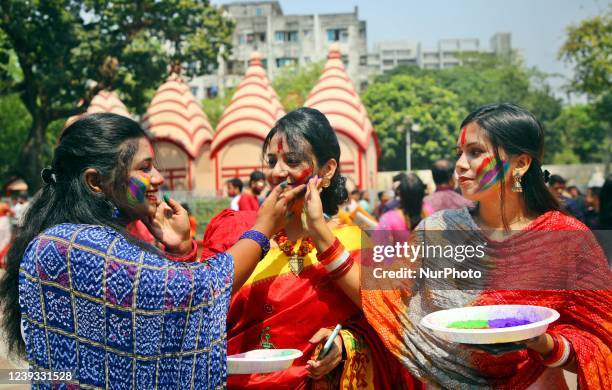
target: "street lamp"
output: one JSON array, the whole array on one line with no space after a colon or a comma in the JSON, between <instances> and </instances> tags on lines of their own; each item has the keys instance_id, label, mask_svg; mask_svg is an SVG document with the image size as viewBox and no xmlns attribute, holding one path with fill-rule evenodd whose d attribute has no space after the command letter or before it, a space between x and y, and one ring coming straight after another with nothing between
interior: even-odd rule
<instances>
[{"instance_id":1,"label":"street lamp","mask_svg":"<svg viewBox=\"0 0 612 390\"><path fill-rule=\"evenodd\" d=\"M412 168L411 163L411 133L413 132L417 133L421 131L420 125L419 125L413 121L412 117L406 115L402 122L403 128L406 133L406 173L411 172Z\"/></svg>"}]
</instances>

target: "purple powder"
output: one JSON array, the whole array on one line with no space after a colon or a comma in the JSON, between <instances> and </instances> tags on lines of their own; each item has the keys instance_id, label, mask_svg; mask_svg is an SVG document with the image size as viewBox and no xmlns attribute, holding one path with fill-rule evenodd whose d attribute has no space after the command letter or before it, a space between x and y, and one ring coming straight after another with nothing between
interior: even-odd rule
<instances>
[{"instance_id":1,"label":"purple powder","mask_svg":"<svg viewBox=\"0 0 612 390\"><path fill-rule=\"evenodd\" d=\"M533 322L523 319L511 317L509 318L504 318L498 319L488 320L489 328L503 328L519 326L529 324Z\"/></svg>"}]
</instances>

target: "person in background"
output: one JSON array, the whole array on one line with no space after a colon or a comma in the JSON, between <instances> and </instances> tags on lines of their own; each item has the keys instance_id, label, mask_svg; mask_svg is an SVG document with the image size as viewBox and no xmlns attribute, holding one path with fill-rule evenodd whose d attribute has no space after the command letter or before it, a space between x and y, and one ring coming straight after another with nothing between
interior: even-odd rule
<instances>
[{"instance_id":1,"label":"person in background","mask_svg":"<svg viewBox=\"0 0 612 390\"><path fill-rule=\"evenodd\" d=\"M585 223L590 229L595 230L600 228L600 193L605 181L603 176L601 173L597 173L592 176L587 185L586 197L584 197L585 209Z\"/></svg>"},{"instance_id":2,"label":"person in background","mask_svg":"<svg viewBox=\"0 0 612 390\"><path fill-rule=\"evenodd\" d=\"M559 175L554 174L550 176L548 185L550 189L557 198L564 209L577 219L581 221L585 221L585 210L584 206L580 204L577 200L571 198L566 192L566 180Z\"/></svg>"},{"instance_id":3,"label":"person in background","mask_svg":"<svg viewBox=\"0 0 612 390\"><path fill-rule=\"evenodd\" d=\"M5 256L10 246L12 232L10 220L11 210L9 204L4 202L0 200L0 268L4 268L5 260Z\"/></svg>"},{"instance_id":4,"label":"person in background","mask_svg":"<svg viewBox=\"0 0 612 390\"><path fill-rule=\"evenodd\" d=\"M197 221L195 217L191 211L187 203L185 202L180 205L187 211L189 219L190 229L192 239L196 239L195 238L197 234Z\"/></svg>"},{"instance_id":5,"label":"person in background","mask_svg":"<svg viewBox=\"0 0 612 390\"><path fill-rule=\"evenodd\" d=\"M369 213L372 213L372 207L370 203L370 194L368 190L363 190L360 195L360 199L359 203L363 210L364 210Z\"/></svg>"},{"instance_id":6,"label":"person in background","mask_svg":"<svg viewBox=\"0 0 612 390\"><path fill-rule=\"evenodd\" d=\"M393 190L389 190L385 191L380 191L378 194L378 199L379 201L373 212L373 216L378 219L379 218L384 214L384 210L386 206L387 203L394 197L394 193Z\"/></svg>"},{"instance_id":7,"label":"person in background","mask_svg":"<svg viewBox=\"0 0 612 390\"><path fill-rule=\"evenodd\" d=\"M427 209L431 213L441 210L448 209L459 209L465 207L472 207L473 203L462 196L455 191L456 184L454 176L455 166L447 160L437 160L431 169L433 179L436 186L435 192L426 196L423 200L423 207Z\"/></svg>"},{"instance_id":8,"label":"person in background","mask_svg":"<svg viewBox=\"0 0 612 390\"><path fill-rule=\"evenodd\" d=\"M399 192L398 188L400 184L402 179L406 178L406 173L401 172L393 176L392 181L392 190L394 194L392 198L387 202L383 208L383 212L380 214L383 214L388 211L395 209L399 206L401 201L400 199Z\"/></svg>"},{"instance_id":9,"label":"person in background","mask_svg":"<svg viewBox=\"0 0 612 390\"><path fill-rule=\"evenodd\" d=\"M16 202L12 208L13 216L13 225L16 227L22 226L21 225L23 217L29 205L29 204L25 195L21 194L16 198Z\"/></svg>"},{"instance_id":10,"label":"person in background","mask_svg":"<svg viewBox=\"0 0 612 390\"><path fill-rule=\"evenodd\" d=\"M383 214L380 218L377 229L380 230L408 231L414 229L425 215L423 208L423 201L425 194L426 186L416 174L410 172L406 177L402 177L399 184L398 189L400 197L400 203L398 207Z\"/></svg>"},{"instance_id":11,"label":"person in background","mask_svg":"<svg viewBox=\"0 0 612 390\"><path fill-rule=\"evenodd\" d=\"M231 199L230 207L232 210L239 211L239 203L241 196L243 185L242 181L238 178L234 178L227 181L226 184L227 194Z\"/></svg>"},{"instance_id":12,"label":"person in background","mask_svg":"<svg viewBox=\"0 0 612 390\"><path fill-rule=\"evenodd\" d=\"M238 205L238 209L242 211L254 210L258 210L260 204L259 199L265 187L265 174L261 171L253 171L250 175L249 184L247 188L242 193L239 200Z\"/></svg>"}]
</instances>

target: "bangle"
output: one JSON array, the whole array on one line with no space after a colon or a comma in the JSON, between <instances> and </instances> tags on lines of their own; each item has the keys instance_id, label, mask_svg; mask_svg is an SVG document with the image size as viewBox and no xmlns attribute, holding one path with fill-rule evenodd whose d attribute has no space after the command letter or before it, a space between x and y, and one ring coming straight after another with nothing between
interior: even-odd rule
<instances>
[{"instance_id":1,"label":"bangle","mask_svg":"<svg viewBox=\"0 0 612 390\"><path fill-rule=\"evenodd\" d=\"M328 258L331 253L335 251L338 246L341 245L340 240L336 238L332 245L322 252L317 254L317 259L318 259L320 263L323 259Z\"/></svg>"},{"instance_id":2,"label":"bangle","mask_svg":"<svg viewBox=\"0 0 612 390\"><path fill-rule=\"evenodd\" d=\"M260 246L262 253L261 258L264 258L268 252L270 248L270 243L269 238L262 233L256 230L248 230L240 236L239 240L244 239L250 239L256 242Z\"/></svg>"},{"instance_id":3,"label":"bangle","mask_svg":"<svg viewBox=\"0 0 612 390\"><path fill-rule=\"evenodd\" d=\"M195 261L197 257L197 250L198 246L196 241L192 239L192 248L187 254L183 255L177 255L167 252L164 253L166 258L173 261L178 262L186 262Z\"/></svg>"},{"instance_id":4,"label":"bangle","mask_svg":"<svg viewBox=\"0 0 612 390\"><path fill-rule=\"evenodd\" d=\"M333 244L320 255L317 255L317 259L322 265L326 267L340 256L341 256L345 249L338 239L336 239Z\"/></svg>"},{"instance_id":5,"label":"bangle","mask_svg":"<svg viewBox=\"0 0 612 390\"><path fill-rule=\"evenodd\" d=\"M567 340L563 336L555 334L549 334L553 339L553 350L543 360L543 364L548 367L559 367L564 365L568 362L571 352L571 346Z\"/></svg>"},{"instance_id":6,"label":"bangle","mask_svg":"<svg viewBox=\"0 0 612 390\"><path fill-rule=\"evenodd\" d=\"M332 272L328 274L331 279L335 280L339 279L348 273L354 264L354 261L351 255L342 265Z\"/></svg>"}]
</instances>

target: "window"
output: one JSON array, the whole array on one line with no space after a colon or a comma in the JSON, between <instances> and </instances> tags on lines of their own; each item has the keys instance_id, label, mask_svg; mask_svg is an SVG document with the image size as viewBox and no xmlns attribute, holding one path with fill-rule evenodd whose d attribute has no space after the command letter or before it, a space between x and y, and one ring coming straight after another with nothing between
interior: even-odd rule
<instances>
[{"instance_id":1,"label":"window","mask_svg":"<svg viewBox=\"0 0 612 390\"><path fill-rule=\"evenodd\" d=\"M238 43L239 45L243 45L247 42L246 41L245 35L241 34L239 35L238 36Z\"/></svg>"},{"instance_id":2,"label":"window","mask_svg":"<svg viewBox=\"0 0 612 390\"><path fill-rule=\"evenodd\" d=\"M306 64L311 62L311 58L309 56L305 56L303 59L304 63L306 63Z\"/></svg>"},{"instance_id":3,"label":"window","mask_svg":"<svg viewBox=\"0 0 612 390\"><path fill-rule=\"evenodd\" d=\"M257 7L255 11L255 15L258 16L258 17L263 15L263 12L261 8Z\"/></svg>"},{"instance_id":4,"label":"window","mask_svg":"<svg viewBox=\"0 0 612 390\"><path fill-rule=\"evenodd\" d=\"M303 30L303 35L306 39L306 37L310 37L312 33L312 30Z\"/></svg>"},{"instance_id":5,"label":"window","mask_svg":"<svg viewBox=\"0 0 612 390\"><path fill-rule=\"evenodd\" d=\"M263 43L266 42L266 33L264 32L260 32L262 33L257 33L255 34L258 40L258 41Z\"/></svg>"},{"instance_id":6,"label":"window","mask_svg":"<svg viewBox=\"0 0 612 390\"><path fill-rule=\"evenodd\" d=\"M286 57L276 58L276 64L277 68L281 68L281 67L289 65L293 65L297 64L297 58Z\"/></svg>"},{"instance_id":7,"label":"window","mask_svg":"<svg viewBox=\"0 0 612 390\"><path fill-rule=\"evenodd\" d=\"M395 55L395 51L391 50L383 50L382 53L383 56L389 57L393 57Z\"/></svg>"},{"instance_id":8,"label":"window","mask_svg":"<svg viewBox=\"0 0 612 390\"><path fill-rule=\"evenodd\" d=\"M367 56L363 55L361 57L360 55L359 61L359 65L367 65Z\"/></svg>"},{"instance_id":9,"label":"window","mask_svg":"<svg viewBox=\"0 0 612 390\"><path fill-rule=\"evenodd\" d=\"M336 41L346 42L348 39L348 30L346 29L328 29L327 32L327 40L330 42L338 42Z\"/></svg>"},{"instance_id":10,"label":"window","mask_svg":"<svg viewBox=\"0 0 612 390\"><path fill-rule=\"evenodd\" d=\"M297 42L298 40L298 31L276 31L275 36L275 40L278 42Z\"/></svg>"},{"instance_id":11,"label":"window","mask_svg":"<svg viewBox=\"0 0 612 390\"><path fill-rule=\"evenodd\" d=\"M407 65L416 64L416 60L412 59L399 59L397 62L398 65Z\"/></svg>"},{"instance_id":12,"label":"window","mask_svg":"<svg viewBox=\"0 0 612 390\"><path fill-rule=\"evenodd\" d=\"M218 93L218 89L216 86L206 87L206 98L213 98L217 97Z\"/></svg>"},{"instance_id":13,"label":"window","mask_svg":"<svg viewBox=\"0 0 612 390\"><path fill-rule=\"evenodd\" d=\"M410 56L411 54L411 50L398 50L397 53L398 56Z\"/></svg>"},{"instance_id":14,"label":"window","mask_svg":"<svg viewBox=\"0 0 612 390\"><path fill-rule=\"evenodd\" d=\"M254 40L254 35L253 33L250 33L246 34L246 41L248 44L252 44Z\"/></svg>"},{"instance_id":15,"label":"window","mask_svg":"<svg viewBox=\"0 0 612 390\"><path fill-rule=\"evenodd\" d=\"M365 28L361 28L359 31L359 36L361 39L365 39L366 37L366 30Z\"/></svg>"},{"instance_id":16,"label":"window","mask_svg":"<svg viewBox=\"0 0 612 390\"><path fill-rule=\"evenodd\" d=\"M267 70L268 69L268 65L267 60L268 59L264 58L260 61L262 62L262 66Z\"/></svg>"},{"instance_id":17,"label":"window","mask_svg":"<svg viewBox=\"0 0 612 390\"><path fill-rule=\"evenodd\" d=\"M383 66L391 66L395 65L395 64L394 60L388 59L382 61Z\"/></svg>"},{"instance_id":18,"label":"window","mask_svg":"<svg viewBox=\"0 0 612 390\"><path fill-rule=\"evenodd\" d=\"M348 55L342 55L342 61L344 66L347 67L348 67L349 63Z\"/></svg>"},{"instance_id":19,"label":"window","mask_svg":"<svg viewBox=\"0 0 612 390\"><path fill-rule=\"evenodd\" d=\"M193 96L197 97L198 89L198 87L196 86L191 86L190 89Z\"/></svg>"}]
</instances>

